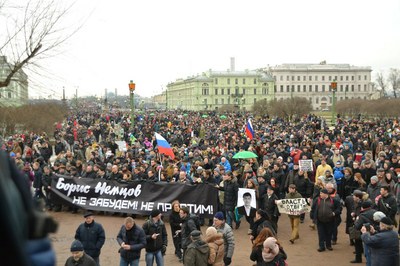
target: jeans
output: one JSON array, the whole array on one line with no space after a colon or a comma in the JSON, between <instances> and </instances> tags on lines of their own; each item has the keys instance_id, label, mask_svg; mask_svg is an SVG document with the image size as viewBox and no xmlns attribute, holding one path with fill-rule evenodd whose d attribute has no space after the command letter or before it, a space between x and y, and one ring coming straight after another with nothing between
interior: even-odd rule
<instances>
[{"instance_id":1,"label":"jeans","mask_svg":"<svg viewBox=\"0 0 400 266\"><path fill-rule=\"evenodd\" d=\"M226 216L226 221L229 226L232 227L232 223L234 220L236 224L235 216L233 211L228 211L228 210L225 212Z\"/></svg>"},{"instance_id":2,"label":"jeans","mask_svg":"<svg viewBox=\"0 0 400 266\"><path fill-rule=\"evenodd\" d=\"M363 243L364 247L364 253L366 260L366 266L371 266L371 256L370 252L369 247L364 244Z\"/></svg>"},{"instance_id":3,"label":"jeans","mask_svg":"<svg viewBox=\"0 0 400 266\"><path fill-rule=\"evenodd\" d=\"M120 266L139 266L139 258L137 259L131 260L127 260L122 257L120 257Z\"/></svg>"},{"instance_id":4,"label":"jeans","mask_svg":"<svg viewBox=\"0 0 400 266\"><path fill-rule=\"evenodd\" d=\"M290 240L295 240L299 238L299 230L300 216L289 216L290 221L291 225L292 233L291 231L291 236Z\"/></svg>"},{"instance_id":5,"label":"jeans","mask_svg":"<svg viewBox=\"0 0 400 266\"><path fill-rule=\"evenodd\" d=\"M146 261L146 266L153 266L154 261L154 257L155 258L157 266L164 266L163 258L161 250L153 252L148 252L146 251L145 259Z\"/></svg>"}]
</instances>

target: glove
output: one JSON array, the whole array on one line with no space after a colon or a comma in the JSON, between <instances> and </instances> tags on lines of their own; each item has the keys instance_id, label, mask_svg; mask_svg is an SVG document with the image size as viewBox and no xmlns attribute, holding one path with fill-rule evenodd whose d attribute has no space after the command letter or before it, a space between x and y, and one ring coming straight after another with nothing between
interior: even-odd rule
<instances>
[{"instance_id":1,"label":"glove","mask_svg":"<svg viewBox=\"0 0 400 266\"><path fill-rule=\"evenodd\" d=\"M224 257L224 261L225 265L230 265L231 263L231 258L227 257Z\"/></svg>"},{"instance_id":2,"label":"glove","mask_svg":"<svg viewBox=\"0 0 400 266\"><path fill-rule=\"evenodd\" d=\"M164 245L163 244L162 248L161 252L162 250L162 255L164 256L166 252L167 247L168 246Z\"/></svg>"}]
</instances>

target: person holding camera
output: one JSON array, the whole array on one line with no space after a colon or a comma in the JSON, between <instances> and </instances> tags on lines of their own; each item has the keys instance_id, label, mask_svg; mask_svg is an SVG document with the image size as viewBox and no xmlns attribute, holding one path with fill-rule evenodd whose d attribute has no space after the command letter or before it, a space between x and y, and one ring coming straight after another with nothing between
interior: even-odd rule
<instances>
[{"instance_id":1,"label":"person holding camera","mask_svg":"<svg viewBox=\"0 0 400 266\"><path fill-rule=\"evenodd\" d=\"M362 201L360 213L356 220L355 221L354 225L356 230L361 230L362 227L365 226L368 232L374 223L373 215L377 211L372 208L372 202L369 200L367 200L363 202ZM362 254L356 250L356 252L355 259L350 263L362 263L362 257L361 259ZM370 265L370 255L368 247L367 248L364 244L364 254L366 258L367 262L367 265ZM362 250L362 246L360 249Z\"/></svg>"},{"instance_id":2,"label":"person holding camera","mask_svg":"<svg viewBox=\"0 0 400 266\"><path fill-rule=\"evenodd\" d=\"M380 231L376 232L374 228L371 226L368 232L366 225L361 228L362 235L361 236L362 240L367 247L370 248L371 258L371 266L378 266L382 265L389 266L399 266L399 243L397 233L393 229L393 221L387 217L383 217L380 222Z\"/></svg>"}]
</instances>

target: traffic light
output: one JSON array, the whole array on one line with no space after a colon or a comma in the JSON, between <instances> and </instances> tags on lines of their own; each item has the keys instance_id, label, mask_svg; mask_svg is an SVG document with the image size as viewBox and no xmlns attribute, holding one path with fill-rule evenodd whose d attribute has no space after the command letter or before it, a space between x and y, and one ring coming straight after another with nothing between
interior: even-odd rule
<instances>
[{"instance_id":1,"label":"traffic light","mask_svg":"<svg viewBox=\"0 0 400 266\"><path fill-rule=\"evenodd\" d=\"M133 83L132 79L129 84L129 89L132 93L135 89L135 83Z\"/></svg>"}]
</instances>

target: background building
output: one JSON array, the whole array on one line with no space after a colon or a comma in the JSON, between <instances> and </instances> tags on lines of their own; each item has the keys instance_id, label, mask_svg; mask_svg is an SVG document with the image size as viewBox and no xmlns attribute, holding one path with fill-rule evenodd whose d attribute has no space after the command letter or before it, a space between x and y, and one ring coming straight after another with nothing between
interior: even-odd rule
<instances>
[{"instance_id":1,"label":"background building","mask_svg":"<svg viewBox=\"0 0 400 266\"><path fill-rule=\"evenodd\" d=\"M335 79L337 83L337 88L336 97L337 101L348 99L371 99L376 92L371 80L371 67L366 67L352 66L348 64L328 64L324 61L319 64L286 64L280 65L266 69L266 72L271 74L275 81L274 90L276 100L284 99L296 96L307 98L312 104L314 110L325 110L331 108L332 102L332 91L330 85Z\"/></svg>"},{"instance_id":2,"label":"background building","mask_svg":"<svg viewBox=\"0 0 400 266\"><path fill-rule=\"evenodd\" d=\"M26 74L21 70L15 74L10 83L8 87L0 88L0 106L19 106L27 103L28 99L28 78ZM7 61L7 58L4 56L0 56L0 80L5 80L12 67Z\"/></svg>"},{"instance_id":3,"label":"background building","mask_svg":"<svg viewBox=\"0 0 400 266\"><path fill-rule=\"evenodd\" d=\"M274 82L272 77L262 71L252 71L248 70L242 71L235 71L233 61L229 70L225 71L214 71L210 70L200 75L189 77L186 79L179 79L174 82L168 84L166 94L167 109L202 110L217 110L221 108L233 108L243 110L250 110L256 101L265 99L269 101L274 98Z\"/></svg>"}]
</instances>

